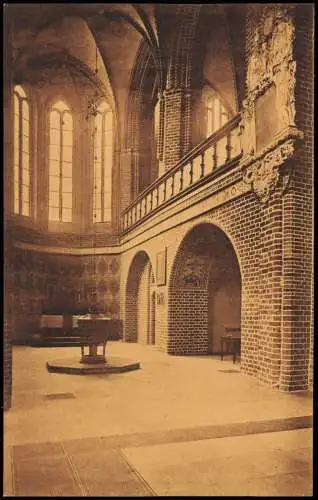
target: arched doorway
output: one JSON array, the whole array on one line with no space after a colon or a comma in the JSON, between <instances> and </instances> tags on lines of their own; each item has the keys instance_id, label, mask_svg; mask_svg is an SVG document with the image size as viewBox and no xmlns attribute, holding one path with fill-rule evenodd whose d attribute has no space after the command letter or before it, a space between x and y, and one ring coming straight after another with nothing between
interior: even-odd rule
<instances>
[{"instance_id":1,"label":"arched doorway","mask_svg":"<svg viewBox=\"0 0 318 500\"><path fill-rule=\"evenodd\" d=\"M129 269L126 290L126 305L125 314L124 339L129 342L138 342L144 344L155 344L155 279L151 263L147 254L141 250L134 258Z\"/></svg>"},{"instance_id":2,"label":"arched doorway","mask_svg":"<svg viewBox=\"0 0 318 500\"><path fill-rule=\"evenodd\" d=\"M168 348L170 354L216 354L220 352L221 336L227 326L234 327L240 327L241 321L241 275L238 260L231 241L221 229L209 223L204 223L196 226L186 235L178 250L173 266L170 279L169 290Z\"/></svg>"},{"instance_id":3,"label":"arched doorway","mask_svg":"<svg viewBox=\"0 0 318 500\"><path fill-rule=\"evenodd\" d=\"M156 294L154 290L150 292L150 300L149 321L149 343L151 344L155 344L156 342L155 334L156 324Z\"/></svg>"}]
</instances>

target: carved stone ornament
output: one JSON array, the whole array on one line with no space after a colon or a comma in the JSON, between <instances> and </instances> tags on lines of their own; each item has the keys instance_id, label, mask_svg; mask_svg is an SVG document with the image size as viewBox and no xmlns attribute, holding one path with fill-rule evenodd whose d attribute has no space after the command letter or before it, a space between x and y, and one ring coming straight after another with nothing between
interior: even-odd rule
<instances>
[{"instance_id":1,"label":"carved stone ornament","mask_svg":"<svg viewBox=\"0 0 318 500\"><path fill-rule=\"evenodd\" d=\"M183 264L180 278L181 278L180 286L188 286L186 285L198 286L202 285L205 281L207 274L206 270L207 262L207 257L193 254L192 252L188 251L188 253L185 257Z\"/></svg>"},{"instance_id":2,"label":"carved stone ornament","mask_svg":"<svg viewBox=\"0 0 318 500\"><path fill-rule=\"evenodd\" d=\"M287 159L291 158L294 152L294 142L291 140L278 146L273 150L269 152L262 158L249 165L244 169L243 176L243 180L250 185L262 203L266 203L277 186L279 179L279 168Z\"/></svg>"},{"instance_id":3,"label":"carved stone ornament","mask_svg":"<svg viewBox=\"0 0 318 500\"><path fill-rule=\"evenodd\" d=\"M296 62L293 57L295 29L292 13L292 8L277 4L265 5L261 7L261 15L255 20L253 41L247 71L247 98L243 103L242 119L240 124L241 130L243 154L247 156L253 156L256 149L255 124L255 100L273 84L276 89L276 104L278 119L278 129L282 131L288 127L295 126L295 84Z\"/></svg>"},{"instance_id":4,"label":"carved stone ornament","mask_svg":"<svg viewBox=\"0 0 318 500\"><path fill-rule=\"evenodd\" d=\"M242 102L243 107L241 114L242 117L240 123L240 127L241 143L244 155L251 156L255 153L255 130L254 107L254 103L252 103L250 99L249 99Z\"/></svg>"}]
</instances>

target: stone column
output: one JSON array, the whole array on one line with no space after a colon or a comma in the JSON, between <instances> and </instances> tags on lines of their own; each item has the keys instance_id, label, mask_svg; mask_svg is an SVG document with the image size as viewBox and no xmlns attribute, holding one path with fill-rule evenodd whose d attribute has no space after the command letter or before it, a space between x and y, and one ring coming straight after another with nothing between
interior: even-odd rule
<instances>
[{"instance_id":1,"label":"stone column","mask_svg":"<svg viewBox=\"0 0 318 500\"><path fill-rule=\"evenodd\" d=\"M181 88L171 88L164 91L165 107L164 134L163 160L166 170L168 170L174 166L189 150L191 145L190 141L191 133L191 106L192 102L191 97L191 92L189 89Z\"/></svg>"},{"instance_id":2,"label":"stone column","mask_svg":"<svg viewBox=\"0 0 318 500\"><path fill-rule=\"evenodd\" d=\"M312 316L312 209L313 97L313 33L312 29L313 11L310 7L276 5L249 6L247 37L247 65L246 98L244 104L242 127L243 159L241 163L243 170L243 179L250 183L262 206L262 246L260 250L260 270L259 313L261 320L258 369L260 379L285 391L305 390L308 386L308 372ZM275 131L269 126L272 109L277 112Z\"/></svg>"},{"instance_id":3,"label":"stone column","mask_svg":"<svg viewBox=\"0 0 318 500\"><path fill-rule=\"evenodd\" d=\"M120 177L119 182L120 204L119 202L120 209L120 213L129 205L134 197L135 197L136 187L135 187L138 181L136 178L137 173L134 168L135 161L134 160L134 151L131 147L130 149L123 150L119 152L120 164Z\"/></svg>"}]
</instances>

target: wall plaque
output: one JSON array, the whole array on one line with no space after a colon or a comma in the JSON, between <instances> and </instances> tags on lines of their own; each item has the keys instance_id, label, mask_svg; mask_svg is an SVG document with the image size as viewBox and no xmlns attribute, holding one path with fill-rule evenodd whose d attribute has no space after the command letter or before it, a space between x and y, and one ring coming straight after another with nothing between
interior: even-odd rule
<instances>
[{"instance_id":1,"label":"wall plaque","mask_svg":"<svg viewBox=\"0 0 318 500\"><path fill-rule=\"evenodd\" d=\"M157 285L159 286L166 285L166 247L165 250L157 253L156 264L156 277Z\"/></svg>"},{"instance_id":2,"label":"wall plaque","mask_svg":"<svg viewBox=\"0 0 318 500\"><path fill-rule=\"evenodd\" d=\"M272 84L261 94L255 99L255 116L256 124L255 122L256 142L256 151L259 151L273 140L273 136L278 132L279 128L278 129L279 124L277 111L276 96L276 88L274 84Z\"/></svg>"},{"instance_id":3,"label":"wall plaque","mask_svg":"<svg viewBox=\"0 0 318 500\"><path fill-rule=\"evenodd\" d=\"M157 294L157 305L165 305L165 296L163 292L161 292Z\"/></svg>"}]
</instances>

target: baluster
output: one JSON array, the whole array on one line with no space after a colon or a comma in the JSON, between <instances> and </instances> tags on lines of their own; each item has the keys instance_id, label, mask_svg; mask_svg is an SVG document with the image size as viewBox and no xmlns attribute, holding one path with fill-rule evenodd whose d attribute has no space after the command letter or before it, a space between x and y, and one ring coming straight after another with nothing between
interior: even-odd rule
<instances>
[{"instance_id":1,"label":"baluster","mask_svg":"<svg viewBox=\"0 0 318 500\"><path fill-rule=\"evenodd\" d=\"M157 186L156 201L156 206L160 205L159 204L159 186Z\"/></svg>"},{"instance_id":2,"label":"baluster","mask_svg":"<svg viewBox=\"0 0 318 500\"><path fill-rule=\"evenodd\" d=\"M139 221L141 219L142 215L142 202L139 202Z\"/></svg>"},{"instance_id":3,"label":"baluster","mask_svg":"<svg viewBox=\"0 0 318 500\"><path fill-rule=\"evenodd\" d=\"M204 177L205 173L205 163L204 159L205 155L205 152L202 152L201 157L201 163L200 165L201 169L201 173L200 178Z\"/></svg>"},{"instance_id":4,"label":"baluster","mask_svg":"<svg viewBox=\"0 0 318 500\"><path fill-rule=\"evenodd\" d=\"M184 169L183 165L180 169L180 190L179 190L180 192L183 188L183 175Z\"/></svg>"},{"instance_id":5,"label":"baluster","mask_svg":"<svg viewBox=\"0 0 318 500\"><path fill-rule=\"evenodd\" d=\"M163 186L163 203L166 199L166 185L167 181L165 179Z\"/></svg>"},{"instance_id":6,"label":"baluster","mask_svg":"<svg viewBox=\"0 0 318 500\"><path fill-rule=\"evenodd\" d=\"M190 173L189 171L190 177L190 185L192 185L193 181L193 160L191 160L190 163Z\"/></svg>"},{"instance_id":7,"label":"baluster","mask_svg":"<svg viewBox=\"0 0 318 500\"><path fill-rule=\"evenodd\" d=\"M228 162L231 158L231 152L232 148L231 143L231 133L228 133L227 136L226 153L226 161Z\"/></svg>"},{"instance_id":8,"label":"baluster","mask_svg":"<svg viewBox=\"0 0 318 500\"><path fill-rule=\"evenodd\" d=\"M154 210L153 209L153 191L151 191L150 200L150 211Z\"/></svg>"},{"instance_id":9,"label":"baluster","mask_svg":"<svg viewBox=\"0 0 318 500\"><path fill-rule=\"evenodd\" d=\"M174 193L174 187L175 179L175 175L173 174L171 178L172 179L171 184L171 197L173 197Z\"/></svg>"},{"instance_id":10,"label":"baluster","mask_svg":"<svg viewBox=\"0 0 318 500\"><path fill-rule=\"evenodd\" d=\"M217 153L217 142L215 142L214 145L213 163L213 169L217 167L217 158L218 160Z\"/></svg>"}]
</instances>

